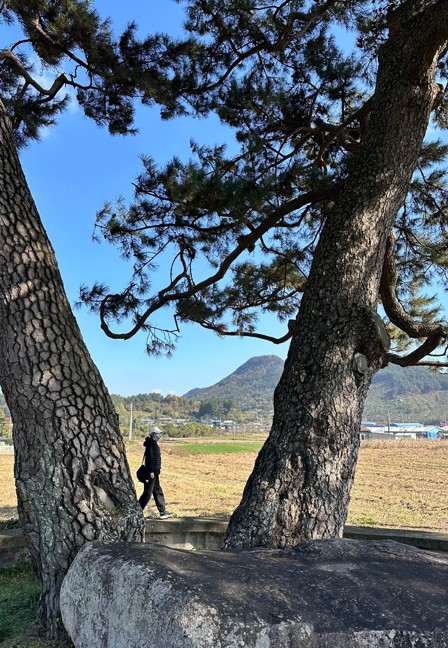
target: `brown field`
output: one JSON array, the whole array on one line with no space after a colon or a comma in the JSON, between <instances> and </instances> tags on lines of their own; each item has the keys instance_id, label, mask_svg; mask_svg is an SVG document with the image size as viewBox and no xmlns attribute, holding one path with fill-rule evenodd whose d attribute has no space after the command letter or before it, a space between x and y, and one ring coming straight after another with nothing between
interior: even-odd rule
<instances>
[{"instance_id":1,"label":"brown field","mask_svg":"<svg viewBox=\"0 0 448 648\"><path fill-rule=\"evenodd\" d=\"M448 441L429 441L396 441L364 442L361 447L347 524L362 526L425 529L448 532ZM161 482L165 492L168 509L178 516L228 516L237 505L246 480L251 471L256 455L255 451L229 454L189 454L177 443L162 443L163 463ZM13 479L13 456L0 455L0 520L16 516L16 503ZM134 475L141 459L142 451L141 442L134 442L127 445L129 464ZM150 515L155 513L155 506L150 503L146 512ZM136 483L137 494L141 492L141 485Z\"/></svg>"}]
</instances>

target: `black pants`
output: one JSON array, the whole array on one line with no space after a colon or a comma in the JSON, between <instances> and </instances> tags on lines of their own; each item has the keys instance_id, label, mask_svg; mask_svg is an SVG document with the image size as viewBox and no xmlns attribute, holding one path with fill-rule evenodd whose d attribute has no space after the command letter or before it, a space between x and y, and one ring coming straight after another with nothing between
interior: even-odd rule
<instances>
[{"instance_id":1,"label":"black pants","mask_svg":"<svg viewBox=\"0 0 448 648\"><path fill-rule=\"evenodd\" d=\"M150 500L152 495L154 497L155 503L159 513L163 513L165 510L165 501L164 494L159 482L159 475L155 475L154 479L150 479L149 481L144 483L144 491L139 499L139 503L142 509L144 509Z\"/></svg>"}]
</instances>

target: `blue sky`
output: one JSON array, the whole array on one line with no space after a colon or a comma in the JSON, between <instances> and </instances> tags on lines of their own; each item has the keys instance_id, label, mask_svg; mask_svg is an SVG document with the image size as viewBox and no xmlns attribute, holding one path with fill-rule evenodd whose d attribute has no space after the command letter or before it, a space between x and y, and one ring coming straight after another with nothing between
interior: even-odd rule
<instances>
[{"instance_id":1,"label":"blue sky","mask_svg":"<svg viewBox=\"0 0 448 648\"><path fill-rule=\"evenodd\" d=\"M139 108L137 122L140 133L134 137L113 137L85 117L74 102L60 119L56 127L43 133L42 141L31 145L21 152L22 163L34 198L56 253L68 296L72 305L77 300L81 284L92 285L97 279L117 289L126 283L130 270L111 246L92 242L95 215L105 202L121 196L131 198L132 182L140 170L140 154L148 154L162 164L175 155L187 159L191 137L204 144L222 143L228 136L216 119L199 120L183 119L167 122L160 121L157 108ZM124 395L155 391L180 395L195 387L208 386L226 376L251 357L264 354L275 354L285 358L289 343L278 346L261 340L228 338L221 339L212 333L191 325L183 328L177 348L172 358L157 358L146 356L144 334L127 341L111 340L100 330L98 318L83 308L75 311L86 344L110 391ZM124 3L104 0L95 0L94 4L104 17L110 16L118 33L129 21L135 20L143 33L158 31L180 32L182 23L182 8L171 0L128 0ZM263 331L278 336L286 331L274 318L263 318Z\"/></svg>"},{"instance_id":2,"label":"blue sky","mask_svg":"<svg viewBox=\"0 0 448 648\"><path fill-rule=\"evenodd\" d=\"M159 162L165 162L174 155L188 157L190 137L204 143L221 143L224 135L217 121L212 119L196 121L184 119L166 123L160 121L157 109L140 108L138 112L139 135L132 137L111 137L105 129L100 129L74 104L60 119L56 127L45 132L41 141L33 144L21 152L21 159L27 179L42 219L54 247L70 302L75 304L81 283L91 285L96 279L118 288L129 276L129 269L112 247L105 243L100 245L91 241L96 213L105 201L132 195L132 182L140 169L139 155L150 154ZM126 395L159 390L163 393L173 392L180 395L195 387L211 385L227 375L252 356L266 354L287 355L287 345L276 346L264 341L228 338L222 339L212 333L191 325L183 328L177 348L172 358L151 358L144 351L145 335L138 335L130 341L111 340L100 330L98 318L84 308L74 311L86 343L110 391ZM140 26L142 32L180 29L182 22L181 8L170 0L155 0L148 2L129 0L125 3L98 1L94 3L104 16L110 15L118 31L133 18ZM283 334L284 328L271 317L264 328L276 334Z\"/></svg>"}]
</instances>

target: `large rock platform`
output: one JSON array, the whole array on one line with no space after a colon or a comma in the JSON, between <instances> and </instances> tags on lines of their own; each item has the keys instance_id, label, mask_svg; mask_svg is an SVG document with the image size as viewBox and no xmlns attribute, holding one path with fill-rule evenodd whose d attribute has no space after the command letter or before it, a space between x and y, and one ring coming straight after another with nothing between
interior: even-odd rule
<instances>
[{"instance_id":1,"label":"large rock platform","mask_svg":"<svg viewBox=\"0 0 448 648\"><path fill-rule=\"evenodd\" d=\"M191 552L153 545L89 543L82 548L64 580L61 592L61 606L63 622L76 648L394 648L448 648L448 556L423 551L391 541L367 541L336 539L306 543L293 550L259 550L247 552Z\"/></svg>"}]
</instances>

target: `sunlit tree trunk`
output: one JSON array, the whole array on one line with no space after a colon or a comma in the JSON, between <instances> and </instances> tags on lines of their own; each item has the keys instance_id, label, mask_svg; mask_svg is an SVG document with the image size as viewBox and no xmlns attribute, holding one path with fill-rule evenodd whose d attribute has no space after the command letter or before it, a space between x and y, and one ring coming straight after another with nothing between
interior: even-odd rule
<instances>
[{"instance_id":1,"label":"sunlit tree trunk","mask_svg":"<svg viewBox=\"0 0 448 648\"><path fill-rule=\"evenodd\" d=\"M349 163L347 177L325 222L304 294L284 371L275 393L273 426L245 489L241 503L231 519L224 547L289 547L308 539L341 536L346 518L357 458L361 417L371 378L382 365L387 345L387 337L376 316L379 288L386 243L398 210L404 200L422 143L438 88L434 81L436 64L448 38L448 3L434 0L424 3L406 2L408 12L391 25L390 39L380 48L377 82L368 131L358 154Z\"/></svg>"},{"instance_id":2,"label":"sunlit tree trunk","mask_svg":"<svg viewBox=\"0 0 448 648\"><path fill-rule=\"evenodd\" d=\"M100 375L86 348L68 302L52 248L41 222L21 168L7 118L0 108L0 383L14 423L15 475L20 520L42 588L39 612L40 619L50 637L56 637L60 629L59 612L59 590L63 577L80 547L88 540L141 540L143 535L143 516L137 501L114 408Z\"/></svg>"}]
</instances>

